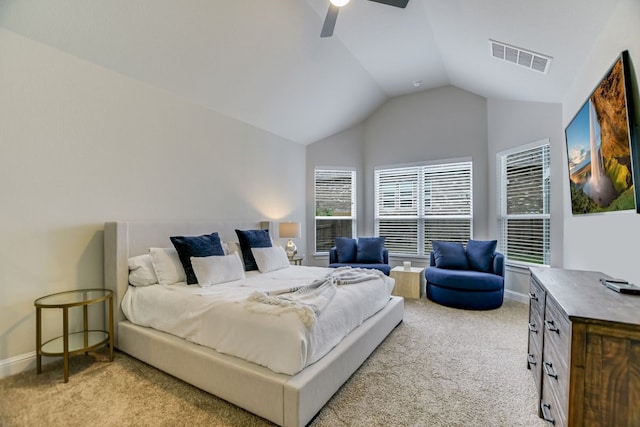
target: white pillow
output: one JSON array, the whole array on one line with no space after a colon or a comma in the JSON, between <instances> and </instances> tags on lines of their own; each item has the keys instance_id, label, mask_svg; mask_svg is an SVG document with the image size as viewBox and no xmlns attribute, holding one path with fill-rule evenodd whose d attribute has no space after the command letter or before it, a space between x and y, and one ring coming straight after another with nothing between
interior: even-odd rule
<instances>
[{"instance_id":1,"label":"white pillow","mask_svg":"<svg viewBox=\"0 0 640 427\"><path fill-rule=\"evenodd\" d=\"M177 283L186 281L186 274L175 248L150 248L149 251L152 261L153 267L160 285L172 285Z\"/></svg>"},{"instance_id":2,"label":"white pillow","mask_svg":"<svg viewBox=\"0 0 640 427\"><path fill-rule=\"evenodd\" d=\"M198 281L199 286L204 287L226 282L238 280L245 278L244 268L237 253L230 253L232 254L221 256L195 257L190 258L194 272Z\"/></svg>"},{"instance_id":3,"label":"white pillow","mask_svg":"<svg viewBox=\"0 0 640 427\"><path fill-rule=\"evenodd\" d=\"M273 247L259 248L251 248L254 257L260 273L264 273L281 269L288 268L290 263L285 251L281 246L274 246Z\"/></svg>"},{"instance_id":4,"label":"white pillow","mask_svg":"<svg viewBox=\"0 0 640 427\"><path fill-rule=\"evenodd\" d=\"M129 283L134 286L147 286L159 283L155 273L150 254L145 254L137 256L128 259L129 279Z\"/></svg>"}]
</instances>

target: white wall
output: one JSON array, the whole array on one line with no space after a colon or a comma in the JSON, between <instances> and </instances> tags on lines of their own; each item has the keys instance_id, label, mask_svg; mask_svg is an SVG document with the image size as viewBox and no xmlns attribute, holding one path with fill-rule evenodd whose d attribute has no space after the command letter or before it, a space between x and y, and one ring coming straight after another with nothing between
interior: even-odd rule
<instances>
[{"instance_id":1,"label":"white wall","mask_svg":"<svg viewBox=\"0 0 640 427\"><path fill-rule=\"evenodd\" d=\"M499 232L496 221L498 210L497 163L496 153L548 138L550 143L551 164L551 266L562 266L563 241L562 237L563 213L563 186L566 164L561 161L564 150L564 137L562 125L562 106L558 104L538 103L493 99L487 99L489 202L488 206L489 228L491 235L498 236ZM527 295L529 287L529 270L520 268L508 268L505 277L505 292Z\"/></svg>"},{"instance_id":2,"label":"white wall","mask_svg":"<svg viewBox=\"0 0 640 427\"><path fill-rule=\"evenodd\" d=\"M35 342L35 298L55 292L103 285L103 223L109 220L232 219L305 221L305 147L228 118L159 90L0 28L0 184L2 219L0 226L0 377L13 372L17 366L32 365ZM60 319L45 317L44 335L50 338L60 333Z\"/></svg>"},{"instance_id":3,"label":"white wall","mask_svg":"<svg viewBox=\"0 0 640 427\"><path fill-rule=\"evenodd\" d=\"M564 225L564 267L568 268L600 271L607 274L627 279L640 284L640 270L638 266L638 243L640 239L640 215L632 211L592 215L572 216L570 204L568 171L565 170L563 195ZM623 0L617 7L581 70L563 101L563 126L566 127L577 111L614 62L621 51L628 50L635 70L633 77L635 86L636 110L636 123L640 123L640 105L638 101L637 84L640 78L640 3L636 0ZM640 177L634 177L637 186L640 182ZM566 164L566 153L561 160Z\"/></svg>"}]
</instances>

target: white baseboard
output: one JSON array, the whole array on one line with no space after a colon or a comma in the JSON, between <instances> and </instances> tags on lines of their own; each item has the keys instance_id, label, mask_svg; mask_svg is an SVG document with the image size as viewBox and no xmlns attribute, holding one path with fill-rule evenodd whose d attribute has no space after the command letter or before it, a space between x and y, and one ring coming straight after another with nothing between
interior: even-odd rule
<instances>
[{"instance_id":1,"label":"white baseboard","mask_svg":"<svg viewBox=\"0 0 640 427\"><path fill-rule=\"evenodd\" d=\"M36 351L24 354L0 361L0 379L31 369L34 369L36 366L36 354L35 352Z\"/></svg>"},{"instance_id":2,"label":"white baseboard","mask_svg":"<svg viewBox=\"0 0 640 427\"><path fill-rule=\"evenodd\" d=\"M513 300L524 304L529 304L529 296L520 293L505 289L504 294L505 299Z\"/></svg>"},{"instance_id":3,"label":"white baseboard","mask_svg":"<svg viewBox=\"0 0 640 427\"><path fill-rule=\"evenodd\" d=\"M20 355L4 360L0 360L0 379L1 379L23 372L30 370L35 370L36 366L36 351ZM43 357L42 362L43 366L60 358L53 358Z\"/></svg>"}]
</instances>

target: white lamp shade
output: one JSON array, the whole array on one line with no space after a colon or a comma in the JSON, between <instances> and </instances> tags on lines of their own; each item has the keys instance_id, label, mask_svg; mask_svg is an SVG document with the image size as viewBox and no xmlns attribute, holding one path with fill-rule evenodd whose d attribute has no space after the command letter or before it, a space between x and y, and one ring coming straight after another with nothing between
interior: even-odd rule
<instances>
[{"instance_id":1,"label":"white lamp shade","mask_svg":"<svg viewBox=\"0 0 640 427\"><path fill-rule=\"evenodd\" d=\"M301 227L299 222L280 222L279 225L279 236L282 238L299 238L301 234Z\"/></svg>"}]
</instances>

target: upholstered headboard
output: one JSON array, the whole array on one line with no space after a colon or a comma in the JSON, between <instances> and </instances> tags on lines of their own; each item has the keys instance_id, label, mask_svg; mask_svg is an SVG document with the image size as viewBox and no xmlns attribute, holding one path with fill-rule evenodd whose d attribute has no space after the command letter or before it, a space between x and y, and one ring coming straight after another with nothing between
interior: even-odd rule
<instances>
[{"instance_id":1,"label":"upholstered headboard","mask_svg":"<svg viewBox=\"0 0 640 427\"><path fill-rule=\"evenodd\" d=\"M114 345L118 347L118 323L126 319L121 309L121 303L124 295L128 288L128 258L134 256L148 253L149 247L173 247L169 236L182 235L200 235L218 232L222 241L237 241L235 229L263 229L269 226L269 222L258 222L227 220L220 221L186 222L109 222L105 223L104 236L104 264L105 288L113 290L114 296Z\"/></svg>"}]
</instances>

